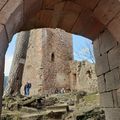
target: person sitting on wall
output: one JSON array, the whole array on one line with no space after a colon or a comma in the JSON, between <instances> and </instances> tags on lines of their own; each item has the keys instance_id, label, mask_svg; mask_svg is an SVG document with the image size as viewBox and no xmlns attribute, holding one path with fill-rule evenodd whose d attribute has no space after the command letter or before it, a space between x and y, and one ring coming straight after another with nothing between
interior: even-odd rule
<instances>
[{"instance_id":1,"label":"person sitting on wall","mask_svg":"<svg viewBox=\"0 0 120 120\"><path fill-rule=\"evenodd\" d=\"M30 94L31 83L27 82L24 87L24 94L25 96L29 96Z\"/></svg>"}]
</instances>

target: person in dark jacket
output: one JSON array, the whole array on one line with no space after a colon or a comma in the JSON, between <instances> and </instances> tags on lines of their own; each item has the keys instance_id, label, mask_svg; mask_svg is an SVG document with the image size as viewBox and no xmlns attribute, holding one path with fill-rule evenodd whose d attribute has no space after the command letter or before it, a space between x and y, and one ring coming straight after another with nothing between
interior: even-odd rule
<instances>
[{"instance_id":1,"label":"person in dark jacket","mask_svg":"<svg viewBox=\"0 0 120 120\"><path fill-rule=\"evenodd\" d=\"M30 94L31 83L27 82L24 87L24 94L25 96L29 96Z\"/></svg>"}]
</instances>

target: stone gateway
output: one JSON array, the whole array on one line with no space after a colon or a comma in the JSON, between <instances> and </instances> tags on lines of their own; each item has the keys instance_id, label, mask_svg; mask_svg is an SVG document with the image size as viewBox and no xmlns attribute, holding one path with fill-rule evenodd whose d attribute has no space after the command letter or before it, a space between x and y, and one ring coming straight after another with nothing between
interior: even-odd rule
<instances>
[{"instance_id":1,"label":"stone gateway","mask_svg":"<svg viewBox=\"0 0 120 120\"><path fill-rule=\"evenodd\" d=\"M97 63L96 68L100 89L102 105L105 108L106 120L120 120L120 111L119 104L120 98L119 91L120 87L119 76L119 67L120 55L119 50L120 46L113 43L120 42L120 4L120 0L90 0L75 0L37 0L1 0L0 3L0 111L2 108L3 82L4 76L4 72L5 54L9 43L11 39L14 34L20 31L27 30L34 28L42 28L46 27L55 28L60 28L65 30L68 32L80 35L82 35L91 39L94 41L95 54ZM115 78L109 80L106 78ZM110 83L115 84L113 87ZM101 93L101 88L104 88L102 92ZM106 103L112 104L108 106Z\"/></svg>"}]
</instances>

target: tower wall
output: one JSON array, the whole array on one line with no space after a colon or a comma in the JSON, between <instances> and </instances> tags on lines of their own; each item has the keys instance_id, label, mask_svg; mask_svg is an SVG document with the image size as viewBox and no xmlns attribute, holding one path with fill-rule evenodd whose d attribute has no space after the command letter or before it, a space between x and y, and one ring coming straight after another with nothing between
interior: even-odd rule
<instances>
[{"instance_id":1,"label":"tower wall","mask_svg":"<svg viewBox=\"0 0 120 120\"><path fill-rule=\"evenodd\" d=\"M64 87L64 88L69 89L70 87L69 75L70 71L69 61L73 59L72 37L72 35L62 30L58 29L39 29L35 30L32 30L30 33L30 38L28 48L26 61L24 70L23 79L23 83L22 92L24 86L27 81L32 83L31 94L32 95L44 93L48 94L49 93L54 93L56 88L60 90L60 89Z\"/></svg>"}]
</instances>

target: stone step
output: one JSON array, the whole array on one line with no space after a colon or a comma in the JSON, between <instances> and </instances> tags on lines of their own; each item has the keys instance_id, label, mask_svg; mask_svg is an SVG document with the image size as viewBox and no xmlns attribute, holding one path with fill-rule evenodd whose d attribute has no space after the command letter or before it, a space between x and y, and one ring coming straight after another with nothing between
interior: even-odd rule
<instances>
[{"instance_id":1,"label":"stone step","mask_svg":"<svg viewBox=\"0 0 120 120\"><path fill-rule=\"evenodd\" d=\"M69 110L69 106L66 104L56 104L58 105L50 106L46 107L48 113L49 112L68 112Z\"/></svg>"},{"instance_id":2,"label":"stone step","mask_svg":"<svg viewBox=\"0 0 120 120\"><path fill-rule=\"evenodd\" d=\"M38 114L40 113L36 114L37 113L33 114L29 114L22 116L21 117L22 120L42 120L43 116L43 114Z\"/></svg>"},{"instance_id":3,"label":"stone step","mask_svg":"<svg viewBox=\"0 0 120 120\"><path fill-rule=\"evenodd\" d=\"M38 110L34 108L26 107L22 107L20 111L22 112L33 113L38 112Z\"/></svg>"}]
</instances>

